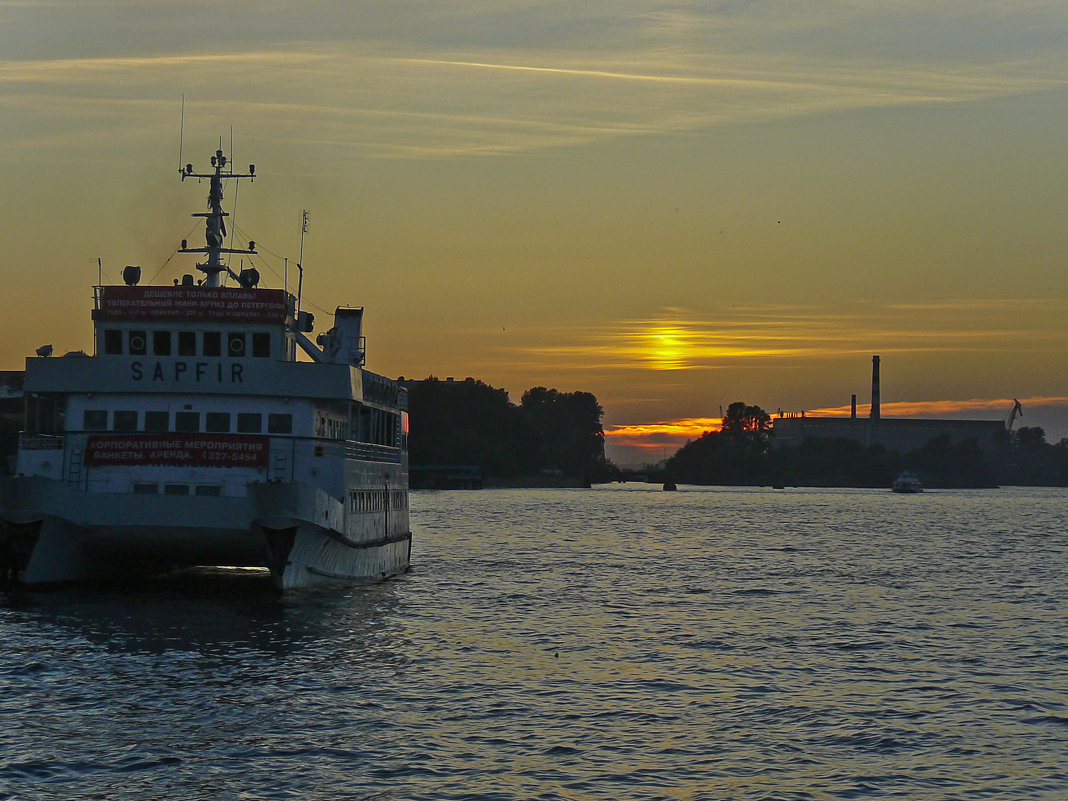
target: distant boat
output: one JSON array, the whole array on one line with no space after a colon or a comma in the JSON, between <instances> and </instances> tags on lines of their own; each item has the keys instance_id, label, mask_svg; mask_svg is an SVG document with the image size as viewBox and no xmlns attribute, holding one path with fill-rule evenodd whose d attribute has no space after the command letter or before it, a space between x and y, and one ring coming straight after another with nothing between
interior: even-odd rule
<instances>
[{"instance_id":1,"label":"distant boat","mask_svg":"<svg viewBox=\"0 0 1068 801\"><path fill-rule=\"evenodd\" d=\"M906 470L899 474L895 480L892 487L892 492L911 494L923 492L923 487L919 478L913 473Z\"/></svg>"}]
</instances>

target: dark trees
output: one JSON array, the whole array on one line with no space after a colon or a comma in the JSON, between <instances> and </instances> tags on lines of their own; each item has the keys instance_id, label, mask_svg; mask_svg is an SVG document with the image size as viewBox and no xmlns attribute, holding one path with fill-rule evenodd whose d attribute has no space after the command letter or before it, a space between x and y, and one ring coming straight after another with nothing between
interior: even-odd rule
<instances>
[{"instance_id":1,"label":"dark trees","mask_svg":"<svg viewBox=\"0 0 1068 801\"><path fill-rule=\"evenodd\" d=\"M686 483L715 484L889 487L898 473L907 468L917 471L930 487L990 487L998 484L1002 449L982 450L974 439L953 444L948 435L934 438L923 447L903 455L879 445L866 446L853 439L808 439L796 447L769 447L771 422L761 408L736 401L727 408L721 432L710 432L684 446L668 461L667 469L675 480ZM1019 430L1015 436L1016 475L1030 475L1018 465L1032 465L1049 483L1068 482L1068 469L1058 473L1054 452L1068 454L1068 448L1046 445L1042 431Z\"/></svg>"},{"instance_id":2,"label":"dark trees","mask_svg":"<svg viewBox=\"0 0 1068 801\"><path fill-rule=\"evenodd\" d=\"M698 440L688 443L667 461L666 470L674 479L688 483L723 484L741 484L768 483L770 466L766 456L768 433L771 427L770 417L762 408L735 401L729 406L724 416L721 430L704 433Z\"/></svg>"},{"instance_id":3,"label":"dark trees","mask_svg":"<svg viewBox=\"0 0 1068 801\"><path fill-rule=\"evenodd\" d=\"M528 469L557 469L563 471L577 471L587 476L598 464L604 463L604 435L602 426L603 410L594 395L585 392L561 393L554 389L535 387L524 393L519 408L519 419L526 436Z\"/></svg>"},{"instance_id":4,"label":"dark trees","mask_svg":"<svg viewBox=\"0 0 1068 801\"><path fill-rule=\"evenodd\" d=\"M721 429L722 433L738 437L745 437L754 442L766 442L766 435L772 428L771 418L761 407L754 405L748 405L743 402L735 402L730 404L723 418Z\"/></svg>"},{"instance_id":5,"label":"dark trees","mask_svg":"<svg viewBox=\"0 0 1068 801\"><path fill-rule=\"evenodd\" d=\"M593 478L608 467L604 455L603 410L594 395L584 392L565 393L537 386L525 392L519 406L512 404L506 391L472 379L461 382L443 381L432 378L408 383L410 421L410 459L413 466L468 464L480 466L485 476L511 479L547 471L554 471L583 478Z\"/></svg>"}]
</instances>

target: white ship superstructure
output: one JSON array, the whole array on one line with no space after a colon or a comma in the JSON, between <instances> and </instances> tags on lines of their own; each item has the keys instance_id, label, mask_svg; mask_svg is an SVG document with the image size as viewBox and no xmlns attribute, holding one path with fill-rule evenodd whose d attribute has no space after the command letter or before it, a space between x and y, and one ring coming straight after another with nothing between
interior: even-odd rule
<instances>
[{"instance_id":1,"label":"white ship superstructure","mask_svg":"<svg viewBox=\"0 0 1068 801\"><path fill-rule=\"evenodd\" d=\"M411 539L408 516L407 419L405 391L394 381L366 370L361 308L336 308L332 329L311 343L311 318L287 290L260 288L256 270L230 271L222 256L255 252L254 242L245 250L224 249L223 181L253 176L230 172L221 150L212 158L213 172L198 174L188 165L182 176L210 182L205 248L182 250L206 254L200 283L188 274L171 286L140 286L137 267L124 270L125 285L96 287L93 313L95 354L27 358L25 378L26 415L12 476L3 477L0 511L4 571L28 584L74 581L200 565L265 566L282 589L397 574L408 569Z\"/></svg>"}]
</instances>

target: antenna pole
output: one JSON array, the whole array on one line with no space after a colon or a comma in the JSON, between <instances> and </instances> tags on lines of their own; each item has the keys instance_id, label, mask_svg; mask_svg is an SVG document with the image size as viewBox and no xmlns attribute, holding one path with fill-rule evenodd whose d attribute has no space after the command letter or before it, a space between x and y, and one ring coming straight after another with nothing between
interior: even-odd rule
<instances>
[{"instance_id":1,"label":"antenna pole","mask_svg":"<svg viewBox=\"0 0 1068 801\"><path fill-rule=\"evenodd\" d=\"M184 174L184 170L182 162L184 137L184 92L181 99L180 130L179 159L179 171Z\"/></svg>"},{"instance_id":2,"label":"antenna pole","mask_svg":"<svg viewBox=\"0 0 1068 801\"><path fill-rule=\"evenodd\" d=\"M208 179L210 183L207 212L196 213L192 216L205 218L205 233L206 245L202 248L189 248L186 241L182 241L180 252L208 254L206 262L195 267L206 275L203 284L209 288L221 287L221 272L237 280L241 280L230 268L230 256L235 253L242 254L255 254L254 242L250 242L248 249L236 249L232 247L224 247L228 235L224 218L230 215L222 209L224 180L255 179L255 166L250 164L247 173L234 172L221 148L211 158L212 172L196 173L190 164L181 171L182 178ZM227 257L227 263L223 264L222 257L225 253ZM234 239L231 234L231 246Z\"/></svg>"},{"instance_id":3,"label":"antenna pole","mask_svg":"<svg viewBox=\"0 0 1068 801\"><path fill-rule=\"evenodd\" d=\"M300 311L302 292L303 270L302 264L303 258L304 239L307 231L308 217L308 212L306 209L302 211L302 224L299 259L297 264L298 274L297 312Z\"/></svg>"}]
</instances>

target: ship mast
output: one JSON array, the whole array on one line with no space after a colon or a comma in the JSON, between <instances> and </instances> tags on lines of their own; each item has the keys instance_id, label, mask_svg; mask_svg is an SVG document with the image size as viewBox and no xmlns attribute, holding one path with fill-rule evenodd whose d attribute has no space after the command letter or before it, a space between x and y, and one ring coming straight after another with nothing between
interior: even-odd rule
<instances>
[{"instance_id":1,"label":"ship mast","mask_svg":"<svg viewBox=\"0 0 1068 801\"><path fill-rule=\"evenodd\" d=\"M180 251L187 253L207 253L207 259L204 263L195 265L197 269L205 274L203 287L220 287L221 275L224 271L237 280L242 281L222 260L222 254L255 254L254 242L250 242L248 249L237 249L222 247L227 233L224 218L230 215L222 209L223 191L223 181L229 179L255 178L255 165L250 164L246 175L224 170L229 162L220 148L211 158L212 173L195 173L192 164L187 164L180 172L183 181L187 178L209 179L210 185L207 212L195 213L191 216L205 218L205 232L206 246L202 248L188 248L186 240L182 241Z\"/></svg>"}]
</instances>

